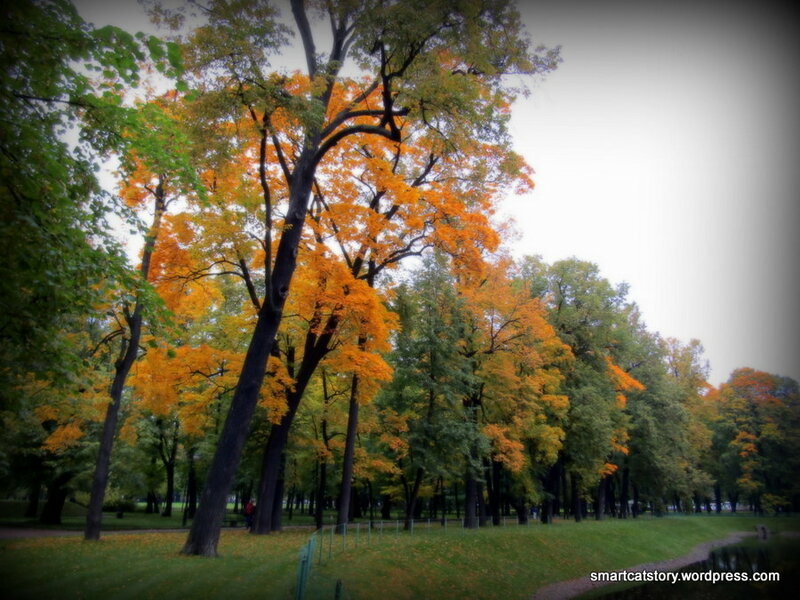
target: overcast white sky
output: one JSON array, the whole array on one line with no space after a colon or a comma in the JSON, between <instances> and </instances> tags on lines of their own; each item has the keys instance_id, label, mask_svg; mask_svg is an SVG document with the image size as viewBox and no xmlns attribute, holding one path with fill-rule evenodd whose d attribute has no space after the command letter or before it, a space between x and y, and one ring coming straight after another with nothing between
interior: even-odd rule
<instances>
[{"instance_id":1,"label":"overcast white sky","mask_svg":"<svg viewBox=\"0 0 800 600\"><path fill-rule=\"evenodd\" d=\"M522 1L522 11L534 41L562 47L563 64L515 108L512 121L518 149L536 170L536 189L530 196L507 201L507 211L515 216L525 236L515 247L519 253L539 253L550 262L573 255L596 263L611 282L627 281L650 329L681 340L701 339L712 367L711 382L719 385L736 367L747 366L800 379L800 332L798 312L798 239L800 146L798 132L799 81L797 17L776 3L694 3L545 0L531 3Z\"/></svg>"},{"instance_id":2,"label":"overcast white sky","mask_svg":"<svg viewBox=\"0 0 800 600\"><path fill-rule=\"evenodd\" d=\"M650 330L683 340L701 339L711 366L711 383L720 384L736 367L747 366L800 379L800 321L797 317L799 267L798 242L800 143L797 108L800 104L797 17L776 2L691 2L599 0L519 0L524 17L534 42L562 46L563 63L514 108L512 123L517 148L536 170L536 190L527 197L508 199L504 210L515 217L524 236L513 246L516 254L541 254L549 262L572 256L597 263L605 277L616 283L626 280ZM77 0L84 17L100 25L110 22L136 30L146 26L146 20L134 0Z\"/></svg>"}]
</instances>

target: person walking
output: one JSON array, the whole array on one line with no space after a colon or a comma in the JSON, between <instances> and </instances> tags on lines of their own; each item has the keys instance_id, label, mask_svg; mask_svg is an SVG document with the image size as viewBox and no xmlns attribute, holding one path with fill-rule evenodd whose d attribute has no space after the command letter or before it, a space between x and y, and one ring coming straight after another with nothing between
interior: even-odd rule
<instances>
[{"instance_id":1,"label":"person walking","mask_svg":"<svg viewBox=\"0 0 800 600\"><path fill-rule=\"evenodd\" d=\"M246 505L244 509L244 515L247 529L251 531L253 524L253 520L255 512L255 504L250 499Z\"/></svg>"}]
</instances>

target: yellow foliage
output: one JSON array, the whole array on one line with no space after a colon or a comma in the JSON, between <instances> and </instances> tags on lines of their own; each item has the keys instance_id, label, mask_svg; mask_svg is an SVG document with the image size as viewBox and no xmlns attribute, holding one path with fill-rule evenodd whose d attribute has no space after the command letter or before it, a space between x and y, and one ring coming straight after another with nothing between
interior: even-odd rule
<instances>
[{"instance_id":1,"label":"yellow foliage","mask_svg":"<svg viewBox=\"0 0 800 600\"><path fill-rule=\"evenodd\" d=\"M74 422L59 425L45 440L42 445L43 450L58 454L73 446L83 437L84 433L78 424Z\"/></svg>"},{"instance_id":2,"label":"yellow foliage","mask_svg":"<svg viewBox=\"0 0 800 600\"><path fill-rule=\"evenodd\" d=\"M601 478L611 475L618 470L618 466L612 463L605 462L598 472Z\"/></svg>"}]
</instances>

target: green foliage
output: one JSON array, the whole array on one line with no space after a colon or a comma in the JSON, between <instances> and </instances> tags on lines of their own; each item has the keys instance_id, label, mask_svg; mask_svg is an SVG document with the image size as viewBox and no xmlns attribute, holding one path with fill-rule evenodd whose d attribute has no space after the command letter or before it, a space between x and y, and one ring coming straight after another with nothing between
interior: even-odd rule
<instances>
[{"instance_id":1,"label":"green foliage","mask_svg":"<svg viewBox=\"0 0 800 600\"><path fill-rule=\"evenodd\" d=\"M101 190L97 177L97 161L125 147L124 128L135 122L135 113L124 107L119 89L139 83L138 64L149 56L137 38L113 26L96 30L82 21L72 5L64 0L7 2L2 9L3 29L0 33L0 235L4 243L4 259L0 267L0 385L4 407L10 403L24 373L52 379L70 379L80 365L71 338L60 333L77 327L76 318L90 312L110 286L131 287L123 252L110 233L108 215L126 212ZM180 64L175 55L171 63L162 60L162 44L152 39L147 44L158 68L167 75L177 75Z\"/></svg>"},{"instance_id":2,"label":"green foliage","mask_svg":"<svg viewBox=\"0 0 800 600\"><path fill-rule=\"evenodd\" d=\"M456 296L455 283L444 258L437 256L427 260L410 285L399 290L394 308L400 317L400 327L390 359L396 375L377 401L391 440L402 437L400 460L408 477L412 479L417 468L423 469L427 477L454 476L463 471L473 445L485 441L479 436L474 423L464 412L462 401L476 383L471 370L472 363L460 351L465 324L461 312L463 302Z\"/></svg>"}]
</instances>

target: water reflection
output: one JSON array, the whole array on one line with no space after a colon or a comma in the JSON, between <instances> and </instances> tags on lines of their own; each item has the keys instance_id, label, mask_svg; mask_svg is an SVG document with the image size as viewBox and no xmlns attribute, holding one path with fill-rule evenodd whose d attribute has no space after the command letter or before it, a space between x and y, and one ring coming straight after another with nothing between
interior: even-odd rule
<instances>
[{"instance_id":1,"label":"water reflection","mask_svg":"<svg viewBox=\"0 0 800 600\"><path fill-rule=\"evenodd\" d=\"M606 600L671 600L675 599L736 600L800 599L800 539L773 537L768 541L752 540L739 544L712 550L707 559L688 566L677 571L693 581L680 581L676 583L649 583L621 589L617 586L607 588L607 592L596 590L589 596ZM710 582L715 573L746 574L749 580L753 573L764 573L779 572L781 580L777 582L763 582L743 581L744 576L735 576L741 580Z\"/></svg>"}]
</instances>

